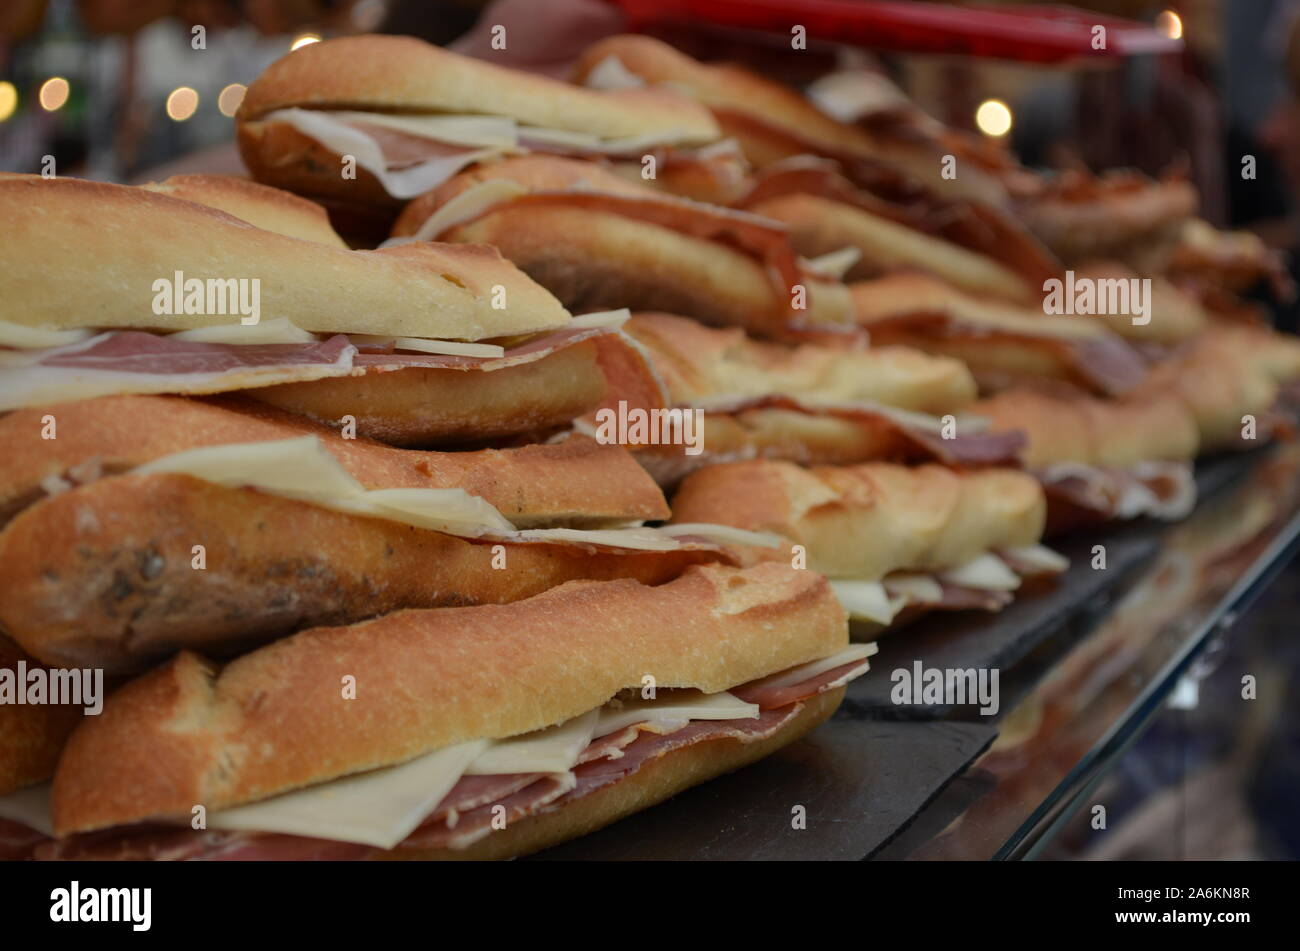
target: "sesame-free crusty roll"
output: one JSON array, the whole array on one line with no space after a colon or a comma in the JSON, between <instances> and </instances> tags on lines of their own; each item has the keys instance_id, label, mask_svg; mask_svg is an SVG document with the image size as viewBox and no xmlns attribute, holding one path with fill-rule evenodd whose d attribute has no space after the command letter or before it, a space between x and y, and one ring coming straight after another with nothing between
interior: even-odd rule
<instances>
[{"instance_id":1,"label":"sesame-free crusty roll","mask_svg":"<svg viewBox=\"0 0 1300 951\"><path fill-rule=\"evenodd\" d=\"M584 52L575 70L576 81L599 87L608 73L639 78L650 89L668 88L684 90L709 108L726 136L739 140L748 159L759 169L797 155L818 155L836 159L848 169L861 162L873 173L903 177L910 188L920 185L946 195L974 198L992 204L1006 203L1006 192L1001 183L972 163L963 163L958 175L950 179L937 174L944 150L904 137L894 137L832 117L795 90L743 68L728 64L706 64L695 60L659 40L642 35L620 35L599 40Z\"/></svg>"},{"instance_id":2,"label":"sesame-free crusty roll","mask_svg":"<svg viewBox=\"0 0 1300 951\"><path fill-rule=\"evenodd\" d=\"M1033 379L1064 380L1101 395L1120 395L1137 387L1147 375L1148 365L1139 352L1099 320L1045 313L1041 310L969 295L926 274L898 273L850 285L859 323L871 333L873 343L902 345L959 359L967 364L983 388L996 389Z\"/></svg>"},{"instance_id":3,"label":"sesame-free crusty roll","mask_svg":"<svg viewBox=\"0 0 1300 951\"><path fill-rule=\"evenodd\" d=\"M1021 432L1027 440L1022 454L1026 467L1043 482L1049 509L1049 534L1105 520L1149 516L1173 521L1188 514L1196 501L1196 487L1191 465L1200 447L1200 431L1193 415L1176 395L1164 390L1117 400L1095 399L1072 390L1018 388L1007 390L973 404L971 413L988 419L993 430Z\"/></svg>"},{"instance_id":4,"label":"sesame-free crusty roll","mask_svg":"<svg viewBox=\"0 0 1300 951\"><path fill-rule=\"evenodd\" d=\"M204 447L315 436L343 467L367 488L461 488L488 501L521 528L560 523L582 528L622 520L664 519L669 512L661 493L624 451L578 435L557 443L465 452L435 452L397 449L363 438L349 439L330 428L254 401L230 397L205 400L160 396L121 396L16 411L0 418L0 440L8 449L0 459L0 523L44 495L122 473L163 456ZM42 439L47 414L54 418L56 439Z\"/></svg>"},{"instance_id":5,"label":"sesame-free crusty roll","mask_svg":"<svg viewBox=\"0 0 1300 951\"><path fill-rule=\"evenodd\" d=\"M878 581L893 571L941 571L957 568L994 549L1030 546L1040 541L1046 510L1041 487L1031 475L1006 468L959 472L937 465L909 467L885 463L804 468L785 462L761 460L709 467L687 477L673 499L674 523L715 522L755 531L772 532L806 548L808 566L833 578Z\"/></svg>"},{"instance_id":6,"label":"sesame-free crusty roll","mask_svg":"<svg viewBox=\"0 0 1300 951\"><path fill-rule=\"evenodd\" d=\"M576 435L558 444L466 453L412 452L349 439L277 413L159 398L128 398L74 405L62 419L63 439L40 440L35 415L13 414L2 423L14 433L14 461L4 474L11 518L0 532L0 560L11 581L0 594L0 624L30 653L47 663L100 666L123 672L187 646L225 654L312 624L354 621L399 608L515 601L571 579L633 577L655 584L673 578L688 564L722 558L717 547L629 526L668 516L666 504L652 481L624 450Z\"/></svg>"},{"instance_id":7,"label":"sesame-free crusty roll","mask_svg":"<svg viewBox=\"0 0 1300 951\"><path fill-rule=\"evenodd\" d=\"M721 137L710 113L688 98L667 90L596 91L466 57L410 37L373 35L334 39L292 52L273 64L249 86L236 118L237 138L245 163L257 180L316 198L358 207L399 209L402 201L433 187L474 162L533 148L583 155L639 156L657 147L699 146ZM344 175L344 155L356 160L355 174Z\"/></svg>"},{"instance_id":8,"label":"sesame-free crusty roll","mask_svg":"<svg viewBox=\"0 0 1300 951\"><path fill-rule=\"evenodd\" d=\"M533 850L598 827L793 740L834 711L847 678L865 669L866 651L847 649L845 616L826 581L815 573L768 563L748 569L701 566L658 588L627 581L571 583L513 605L400 612L353 627L312 629L218 667L189 652L129 684L110 699L103 714L76 731L62 758L51 797L58 836L112 829L130 844L133 824L155 821L188 823L197 804L206 810L208 833L177 829L192 849L230 850L230 835L268 859L282 843L249 833L290 831L324 840L383 842L383 850L363 849L358 857L489 857ZM571 739L546 752L547 774L502 776L501 770L518 770L519 748L499 742L550 728ZM507 827L474 829L492 804L500 802ZM75 857L81 836L54 843L54 853ZM383 812L401 788L405 823ZM290 806L319 801L325 812L277 809L276 796ZM365 796L349 794L342 778L370 787ZM395 766L425 775L412 785ZM443 823L447 808L458 806L459 821Z\"/></svg>"},{"instance_id":9,"label":"sesame-free crusty roll","mask_svg":"<svg viewBox=\"0 0 1300 951\"><path fill-rule=\"evenodd\" d=\"M172 331L240 323L239 313L155 314L156 281L192 280L259 281L260 320L284 318L303 331L449 339L472 341L562 328L572 318L557 301L491 248L428 244L377 251L347 251L262 230L215 209L147 189L70 179L23 176L0 178L0 216L7 225L0 234L0 252L10 265L0 306L0 320L28 327L52 329L130 328Z\"/></svg>"},{"instance_id":10,"label":"sesame-free crusty roll","mask_svg":"<svg viewBox=\"0 0 1300 951\"><path fill-rule=\"evenodd\" d=\"M745 212L689 201L629 180L594 162L533 154L482 165L461 174L410 203L394 225L394 238L491 244L576 312L616 307L676 313L716 325L739 326L757 334L784 338L802 330L844 335L854 332L852 305L845 286L800 264L783 225Z\"/></svg>"},{"instance_id":11,"label":"sesame-free crusty roll","mask_svg":"<svg viewBox=\"0 0 1300 951\"><path fill-rule=\"evenodd\" d=\"M343 249L347 246L330 224L328 216L321 206L289 192L233 176L202 174L175 175L161 182L145 184L144 188L184 200L216 208L262 229Z\"/></svg>"}]
</instances>

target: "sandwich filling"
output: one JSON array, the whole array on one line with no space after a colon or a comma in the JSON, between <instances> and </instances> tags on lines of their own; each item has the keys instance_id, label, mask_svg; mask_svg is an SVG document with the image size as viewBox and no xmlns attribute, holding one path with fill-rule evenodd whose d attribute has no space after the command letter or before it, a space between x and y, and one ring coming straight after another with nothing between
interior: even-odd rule
<instances>
[{"instance_id":1,"label":"sandwich filling","mask_svg":"<svg viewBox=\"0 0 1300 951\"><path fill-rule=\"evenodd\" d=\"M52 331L0 322L0 411L109 395L156 393L202 395L281 384L417 368L491 371L532 363L587 340L616 334L629 313L624 310L577 316L563 328L519 340L490 343L336 334L327 338L304 331L283 318L249 326L236 324L165 334L136 331Z\"/></svg>"},{"instance_id":2,"label":"sandwich filling","mask_svg":"<svg viewBox=\"0 0 1300 951\"><path fill-rule=\"evenodd\" d=\"M408 762L342 778L253 803L211 812L206 829L198 831L151 817L145 823L54 839L46 786L0 798L0 845L4 858L230 860L247 859L368 858L380 851L462 850L522 819L554 812L628 778L663 756L709 741L726 740L747 744L775 737L799 715L806 700L842 686L866 672L876 646L865 643L713 695L689 689L660 689L647 696L633 690L564 723L518 737L472 741L433 751Z\"/></svg>"},{"instance_id":3,"label":"sandwich filling","mask_svg":"<svg viewBox=\"0 0 1300 951\"><path fill-rule=\"evenodd\" d=\"M335 154L355 156L358 165L376 178L392 198L410 199L437 187L470 165L513 154L540 152L577 157L637 157L653 150L676 145L685 138L681 131L672 130L653 135L610 139L574 131L526 125L508 117L485 115L417 115L294 108L281 109L258 118L263 123L285 123Z\"/></svg>"}]
</instances>

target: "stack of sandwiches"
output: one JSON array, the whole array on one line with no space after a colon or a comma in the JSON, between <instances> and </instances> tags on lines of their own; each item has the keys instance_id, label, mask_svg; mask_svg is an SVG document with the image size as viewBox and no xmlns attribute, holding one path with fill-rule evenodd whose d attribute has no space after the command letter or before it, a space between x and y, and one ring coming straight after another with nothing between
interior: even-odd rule
<instances>
[{"instance_id":1,"label":"stack of sandwiches","mask_svg":"<svg viewBox=\"0 0 1300 951\"><path fill-rule=\"evenodd\" d=\"M625 313L576 316L491 247L421 243L379 251L347 251L317 207L268 187L199 178L140 188L15 176L0 180L8 256L32 262L34 273L11 282L2 320L5 429L0 550L11 576L0 605L5 683L21 690L41 672L95 670L110 694L93 713L69 703L3 704L7 741L0 749L0 839L9 858L502 857L532 851L599 826L781 747L828 717L871 651L849 645L845 615L824 578L777 563L745 567L718 539L763 545L764 537L709 525L654 529L671 515L661 490L627 450L570 430L572 421L604 400L603 355L640 352L619 330ZM85 255L56 253L59 241L84 241L87 208L110 236ZM152 791L140 783L140 763L158 780ZM666 614L679 620L670 631L648 621Z\"/></svg>"},{"instance_id":2,"label":"stack of sandwiches","mask_svg":"<svg viewBox=\"0 0 1300 951\"><path fill-rule=\"evenodd\" d=\"M1173 285L1187 210L1178 183L1048 182L889 97L892 118L846 106L830 81L806 96L739 69L701 64L647 37L612 37L590 49L569 83L519 73L401 37L365 36L310 44L272 65L247 91L235 127L252 182L190 175L141 188L0 176L1 247L12 263L0 312L0 542L0 670L102 670L111 692L95 716L74 705L0 706L0 847L6 857L92 859L507 858L586 833L786 746L830 716L884 634L929 611L997 611L1067 568L1043 536L1117 518L1183 516L1194 503L1193 458L1279 432L1278 397L1300 374L1300 355L1261 327L1225 323ZM1154 234L1170 241L1158 331L1041 312L1042 287L1073 263L1097 276L1147 272L1131 251ZM1106 216L1123 189L1151 192L1136 219L1085 233L1052 215ZM955 178L936 172L948 152L963 163Z\"/></svg>"}]
</instances>

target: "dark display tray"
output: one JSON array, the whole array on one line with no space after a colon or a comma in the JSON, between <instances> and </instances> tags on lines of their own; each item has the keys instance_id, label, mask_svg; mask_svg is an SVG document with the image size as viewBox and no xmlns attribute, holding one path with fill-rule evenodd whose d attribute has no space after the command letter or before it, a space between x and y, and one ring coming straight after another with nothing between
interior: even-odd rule
<instances>
[{"instance_id":1,"label":"dark display tray","mask_svg":"<svg viewBox=\"0 0 1300 951\"><path fill-rule=\"evenodd\" d=\"M984 724L888 722L858 718L844 710L807 737L749 767L702 785L596 833L532 856L531 860L861 860L875 853L901 832L932 799L994 740L996 730ZM805 807L806 829L792 828L793 809L798 805Z\"/></svg>"}]
</instances>

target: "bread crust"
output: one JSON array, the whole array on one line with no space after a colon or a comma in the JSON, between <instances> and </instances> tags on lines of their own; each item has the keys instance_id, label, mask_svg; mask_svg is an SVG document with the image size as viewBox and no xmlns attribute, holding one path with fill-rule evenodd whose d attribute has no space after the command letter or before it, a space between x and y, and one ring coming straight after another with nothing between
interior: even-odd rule
<instances>
[{"instance_id":1,"label":"bread crust","mask_svg":"<svg viewBox=\"0 0 1300 951\"><path fill-rule=\"evenodd\" d=\"M61 750L67 738L83 718L83 707L51 704L8 704L0 704L0 796L45 780L53 774ZM16 671L18 662L23 661L31 668L39 666L39 662L25 653L9 639L0 634L0 668Z\"/></svg>"},{"instance_id":2,"label":"bread crust","mask_svg":"<svg viewBox=\"0 0 1300 951\"><path fill-rule=\"evenodd\" d=\"M793 720L772 737L748 743L729 737L702 742L668 753L647 762L625 779L600 789L553 812L521 819L462 850L386 850L375 857L382 860L448 861L498 860L526 855L593 832L627 816L658 804L685 790L758 761L806 735L830 717L841 702L846 688L841 687L807 699Z\"/></svg>"},{"instance_id":3,"label":"bread crust","mask_svg":"<svg viewBox=\"0 0 1300 951\"><path fill-rule=\"evenodd\" d=\"M584 527L620 520L664 519L670 513L662 495L625 451L578 435L558 443L469 452L439 453L396 449L365 439L344 439L336 430L257 402L236 397L205 400L165 396L119 396L16 411L0 417L0 442L8 450L0 456L0 523L45 494L41 484L53 476L77 484L104 474L115 475L166 455L200 447L316 436L330 453L367 488L461 488L490 502L521 528L560 524ZM56 417L58 439L41 439L44 415Z\"/></svg>"},{"instance_id":4,"label":"bread crust","mask_svg":"<svg viewBox=\"0 0 1300 951\"><path fill-rule=\"evenodd\" d=\"M219 670L186 652L116 691L100 715L76 730L65 751L53 784L52 806L59 836L156 817L188 817L195 803L218 809L408 759L441 747L478 738L507 737L558 723L591 710L649 674L660 687L681 686L716 692L832 653L847 644L846 618L825 578L777 563L743 569L696 565L672 582L651 588L632 581L572 582L513 605L404 611L349 627L312 629L249 653ZM340 677L355 676L357 700L342 699Z\"/></svg>"},{"instance_id":5,"label":"bread crust","mask_svg":"<svg viewBox=\"0 0 1300 951\"><path fill-rule=\"evenodd\" d=\"M686 90L696 99L715 110L740 109L746 112L760 111L765 120L780 127L794 130L803 139L829 149L866 155L875 154L875 141L865 130L834 120L792 89L738 67L700 63L659 40L639 35L619 35L600 40L583 52L575 71L577 81L582 82L597 65L609 56L616 56L627 69L654 85L670 84Z\"/></svg>"},{"instance_id":6,"label":"bread crust","mask_svg":"<svg viewBox=\"0 0 1300 951\"><path fill-rule=\"evenodd\" d=\"M597 404L606 391L606 382L597 361L597 342L585 340L555 351L541 359L489 371L413 367L350 377L338 377L260 387L245 391L250 398L335 426L347 415L355 419L357 433L395 446L432 446L483 443L523 434L542 433L564 426Z\"/></svg>"},{"instance_id":7,"label":"bread crust","mask_svg":"<svg viewBox=\"0 0 1300 951\"><path fill-rule=\"evenodd\" d=\"M848 279L863 279L901 269L926 271L967 291L1027 303L1034 299L1034 290L1023 278L990 257L844 203L812 195L794 194L770 199L753 206L752 212L786 223L790 229L791 241L802 256L812 258L852 246L862 255L848 273Z\"/></svg>"},{"instance_id":8,"label":"bread crust","mask_svg":"<svg viewBox=\"0 0 1300 951\"><path fill-rule=\"evenodd\" d=\"M831 577L878 580L892 571L952 569L993 548L1029 545L1041 539L1046 515L1045 497L1037 480L1023 472L1003 468L959 472L935 465L909 467L879 462L848 466L818 466L807 470L787 462L760 460L708 467L686 477L673 499L673 522L709 521L757 531L775 532L806 548L808 566Z\"/></svg>"},{"instance_id":9,"label":"bread crust","mask_svg":"<svg viewBox=\"0 0 1300 951\"><path fill-rule=\"evenodd\" d=\"M206 205L228 213L257 227L292 237L344 249L348 246L331 226L327 214L321 206L289 192L232 176L199 174L173 176L161 182L145 184L144 188L184 200Z\"/></svg>"},{"instance_id":10,"label":"bread crust","mask_svg":"<svg viewBox=\"0 0 1300 951\"><path fill-rule=\"evenodd\" d=\"M827 281L809 281L806 310L790 312L788 296L777 294L760 261L729 247L611 212L553 206L506 206L446 233L446 240L490 243L575 312L626 306L636 310L663 311L693 317L709 324L743 327L754 334L777 337L787 336L789 323L846 330L853 326L853 309L845 286Z\"/></svg>"},{"instance_id":11,"label":"bread crust","mask_svg":"<svg viewBox=\"0 0 1300 951\"><path fill-rule=\"evenodd\" d=\"M111 477L49 498L23 511L0 534L0 564L8 581L0 595L0 624L27 650L46 663L126 671L184 648L225 654L312 625L350 623L402 608L508 602L526 598L568 580L630 577L657 584L676 576L689 564L718 558L714 551L608 552L571 544L506 544L501 550L504 567L496 566L494 546L382 519L351 516L306 503L244 489L228 489L187 476L152 474ZM203 568L195 569L195 545L203 546Z\"/></svg>"},{"instance_id":12,"label":"bread crust","mask_svg":"<svg viewBox=\"0 0 1300 951\"><path fill-rule=\"evenodd\" d=\"M561 328L571 318L559 303L492 248L423 243L377 251L347 251L259 229L224 212L147 189L70 179L31 176L0 178L0 217L7 223L0 235L0 251L12 267L0 318L29 326L181 329L238 323L238 314L154 314L155 282L182 272L186 280L260 280L260 308L263 319L286 318L305 330L324 333L359 333L473 340ZM492 307L494 287L505 288L505 308ZM86 244L87 227L93 226L100 243ZM85 254L66 254L60 248L85 247Z\"/></svg>"},{"instance_id":13,"label":"bread crust","mask_svg":"<svg viewBox=\"0 0 1300 951\"><path fill-rule=\"evenodd\" d=\"M506 116L531 125L617 138L656 134L676 134L678 145L702 144L719 138L718 127L707 111L689 99L665 90L634 90L603 92L465 57L409 36L363 35L329 40L296 50L273 63L249 86L235 119L240 124L287 107L421 113L484 114Z\"/></svg>"},{"instance_id":14,"label":"bread crust","mask_svg":"<svg viewBox=\"0 0 1300 951\"><path fill-rule=\"evenodd\" d=\"M1127 468L1145 461L1161 460L1186 461L1195 458L1199 447L1199 433L1194 418L1177 398L1167 393L1153 393L1152 397L1117 400L1097 400L1076 393L1059 394L1014 388L971 405L970 414L987 418L995 430L1019 430L1028 438L1022 453L1026 466L1037 468L1059 462L1076 462L1093 465Z\"/></svg>"},{"instance_id":15,"label":"bread crust","mask_svg":"<svg viewBox=\"0 0 1300 951\"><path fill-rule=\"evenodd\" d=\"M714 329L671 314L639 313L623 329L649 349L675 403L686 404L714 397L774 394L813 397L824 403L871 403L928 413L946 413L960 408L975 398L977 386L962 362L901 347L874 347L855 349L807 344L791 347L751 340L740 329Z\"/></svg>"}]
</instances>

